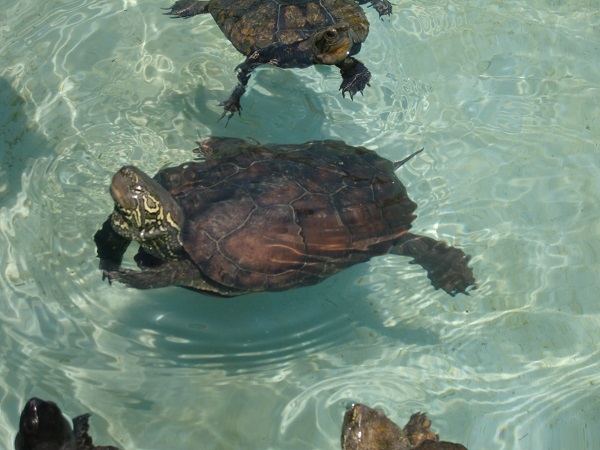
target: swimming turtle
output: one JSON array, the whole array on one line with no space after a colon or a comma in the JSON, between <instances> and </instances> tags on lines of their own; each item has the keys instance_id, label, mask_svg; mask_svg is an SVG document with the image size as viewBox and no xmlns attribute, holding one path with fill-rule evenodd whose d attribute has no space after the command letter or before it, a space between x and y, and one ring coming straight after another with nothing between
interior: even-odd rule
<instances>
[{"instance_id":1,"label":"swimming turtle","mask_svg":"<svg viewBox=\"0 0 600 450\"><path fill-rule=\"evenodd\" d=\"M371 408L362 404L355 404L344 415L341 440L342 450L467 450L463 445L439 440L438 436L430 430L431 422L424 413L418 412L412 415L406 426L402 429L388 418L381 410Z\"/></svg>"},{"instance_id":2,"label":"swimming turtle","mask_svg":"<svg viewBox=\"0 0 600 450\"><path fill-rule=\"evenodd\" d=\"M89 427L88 421L91 414L86 414L76 417L72 420L73 428L57 405L51 401L45 401L34 397L27 402L20 416L19 430L15 439L15 450L120 450L112 446L94 446L91 437L87 434Z\"/></svg>"},{"instance_id":3,"label":"swimming turtle","mask_svg":"<svg viewBox=\"0 0 600 450\"><path fill-rule=\"evenodd\" d=\"M410 158L394 163L363 147L352 147L341 141L328 140L286 145L252 143L236 138L212 137L199 142L198 151L204 159L161 170L153 179L134 166L125 166L114 175L110 188L115 204L114 211L94 237L104 277L141 289L176 285L222 296L232 296L261 291L275 291L316 283L352 265L369 260L373 256L391 253L413 257L415 262L426 269L433 286L454 295L474 284L473 274L468 265L469 257L462 251L429 237L415 235L409 232L416 204L409 199L405 188L393 172ZM123 254L132 239L140 243L140 249L135 259L142 271L121 268Z\"/></svg>"},{"instance_id":4,"label":"swimming turtle","mask_svg":"<svg viewBox=\"0 0 600 450\"><path fill-rule=\"evenodd\" d=\"M244 93L252 71L263 64L284 68L302 68L317 64L336 65L340 70L343 79L340 89L344 97L346 93L352 97L368 85L371 75L368 69L352 56L358 53L368 34L369 23L365 14L359 4L370 3L378 11L380 16L392 14L392 6L388 0L179 0L171 6L169 14L175 17L188 17L209 12L225 35L239 52L246 56L246 60L238 66L238 84L229 98L219 105L225 107L222 117L229 113L229 117L241 110L240 99Z\"/></svg>"}]
</instances>

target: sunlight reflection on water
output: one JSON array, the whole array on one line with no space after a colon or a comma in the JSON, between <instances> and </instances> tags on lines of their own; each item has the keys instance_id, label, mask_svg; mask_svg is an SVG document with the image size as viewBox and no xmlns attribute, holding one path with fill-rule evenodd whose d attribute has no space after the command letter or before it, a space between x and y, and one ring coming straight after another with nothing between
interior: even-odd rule
<instances>
[{"instance_id":1,"label":"sunlight reflection on water","mask_svg":"<svg viewBox=\"0 0 600 450\"><path fill-rule=\"evenodd\" d=\"M369 87L352 101L339 95L339 70L328 67L287 70L263 67L252 75L241 113L224 126L219 105L235 85L234 67L243 60L208 16L173 21L161 14L164 2L36 2L25 0L8 4L0 18L0 96L0 291L1 378L0 447L11 449L22 405L31 395L57 400L70 416L93 411L92 431L95 441L132 449L196 448L201 441L206 449L247 448L285 449L338 448L342 415L349 402L359 401L383 408L392 419L403 424L415 410L427 410L439 435L472 448L597 448L600 437L597 427L600 310L598 306L599 166L600 77L597 42L600 16L595 2L530 1L455 3L444 0L394 5L394 15L379 22L373 9L367 9L372 28L359 56L374 74ZM479 287L468 296L450 297L432 288L421 269L389 254L348 270L318 285L288 292L218 300L175 288L144 292L102 282L92 237L113 206L107 190L113 172L131 162L149 173L190 160L195 140L212 134L255 138L265 143L334 138L371 148L396 161L422 146L426 150L397 173L418 205L414 231L447 241L470 254Z\"/></svg>"}]
</instances>

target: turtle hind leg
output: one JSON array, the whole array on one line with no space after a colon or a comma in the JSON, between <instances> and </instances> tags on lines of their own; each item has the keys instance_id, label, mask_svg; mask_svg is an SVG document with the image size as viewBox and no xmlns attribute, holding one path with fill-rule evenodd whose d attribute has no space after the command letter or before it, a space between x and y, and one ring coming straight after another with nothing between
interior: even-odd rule
<instances>
[{"instance_id":1,"label":"turtle hind leg","mask_svg":"<svg viewBox=\"0 0 600 450\"><path fill-rule=\"evenodd\" d=\"M355 0L360 4L371 3L371 7L373 7L378 13L380 18L385 15L391 15L392 11L392 4L387 0Z\"/></svg>"},{"instance_id":2,"label":"turtle hind leg","mask_svg":"<svg viewBox=\"0 0 600 450\"><path fill-rule=\"evenodd\" d=\"M169 8L164 8L171 11L164 13L175 18L179 17L182 18L188 18L200 14L208 13L208 5L209 1L189 0L178 0Z\"/></svg>"},{"instance_id":3,"label":"turtle hind leg","mask_svg":"<svg viewBox=\"0 0 600 450\"><path fill-rule=\"evenodd\" d=\"M344 61L337 65L340 70L343 80L340 89L344 98L346 93L349 93L351 100L359 91L361 94L366 86L370 86L369 82L372 74L370 72L363 63L352 57L348 57Z\"/></svg>"},{"instance_id":4,"label":"turtle hind leg","mask_svg":"<svg viewBox=\"0 0 600 450\"><path fill-rule=\"evenodd\" d=\"M466 289L471 286L476 286L472 270L468 265L470 257L461 250L442 242L437 241L429 237L407 233L399 240L391 252L397 254L414 258L411 263L418 264L424 268L433 286L437 289L442 289L454 297L458 292L467 294Z\"/></svg>"}]
</instances>

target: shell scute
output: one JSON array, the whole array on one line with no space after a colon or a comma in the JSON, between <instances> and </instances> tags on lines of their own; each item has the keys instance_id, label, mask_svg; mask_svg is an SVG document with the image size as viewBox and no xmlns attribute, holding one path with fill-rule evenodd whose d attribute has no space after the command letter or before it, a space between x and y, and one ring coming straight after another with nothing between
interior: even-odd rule
<instances>
[{"instance_id":1,"label":"shell scute","mask_svg":"<svg viewBox=\"0 0 600 450\"><path fill-rule=\"evenodd\" d=\"M155 178L173 195L186 217L180 239L186 252L208 279L227 287L247 291L285 289L292 286L315 283L349 266L389 251L397 239L407 232L416 206L406 195L406 190L395 174L393 164L364 147L351 147L340 141L313 141L296 145L258 145L231 138L211 138L200 143L199 151L205 160L159 171Z\"/></svg>"}]
</instances>

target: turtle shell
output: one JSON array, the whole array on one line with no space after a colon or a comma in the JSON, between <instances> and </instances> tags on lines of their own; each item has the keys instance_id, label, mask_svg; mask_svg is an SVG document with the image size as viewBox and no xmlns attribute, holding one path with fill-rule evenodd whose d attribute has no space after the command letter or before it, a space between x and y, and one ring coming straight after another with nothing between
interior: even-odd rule
<instances>
[{"instance_id":1,"label":"turtle shell","mask_svg":"<svg viewBox=\"0 0 600 450\"><path fill-rule=\"evenodd\" d=\"M349 266L388 252L398 238L406 233L415 217L416 204L409 199L405 188L395 174L394 163L363 147L352 147L340 141L313 141L296 145L256 145L235 138L211 138L199 144L204 160L162 170L155 177L179 203L186 217L180 238L185 250L204 275L222 285L246 291L278 290L315 283Z\"/></svg>"},{"instance_id":2,"label":"turtle shell","mask_svg":"<svg viewBox=\"0 0 600 450\"><path fill-rule=\"evenodd\" d=\"M362 43L367 38L369 23L363 10L354 0L239 0L211 0L208 5L209 11L223 32L239 52L247 56L260 49L279 44L288 45L307 39L315 33L332 25L345 24L352 30L355 43Z\"/></svg>"}]
</instances>

